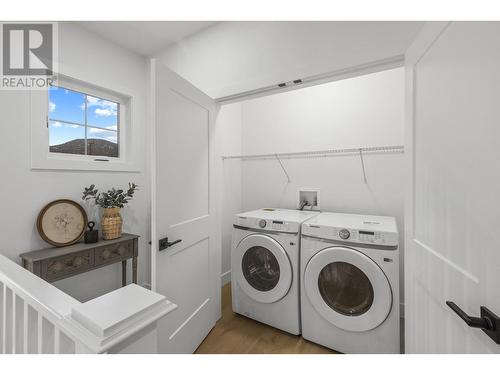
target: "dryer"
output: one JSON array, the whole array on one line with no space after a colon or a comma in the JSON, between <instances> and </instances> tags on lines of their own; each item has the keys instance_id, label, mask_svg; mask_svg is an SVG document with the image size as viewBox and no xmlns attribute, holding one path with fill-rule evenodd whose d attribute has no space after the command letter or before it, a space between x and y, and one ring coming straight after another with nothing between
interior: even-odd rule
<instances>
[{"instance_id":1,"label":"dryer","mask_svg":"<svg viewBox=\"0 0 500 375\"><path fill-rule=\"evenodd\" d=\"M299 283L300 237L301 224L319 213L282 209L261 209L236 215L234 219L231 262L232 311L298 336L301 332L300 325Z\"/></svg>"},{"instance_id":2,"label":"dryer","mask_svg":"<svg viewBox=\"0 0 500 375\"><path fill-rule=\"evenodd\" d=\"M390 217L328 213L322 213L302 225L301 248L301 296L302 334L304 338L343 353L400 353L399 278L399 264L398 233L395 219Z\"/></svg>"}]
</instances>

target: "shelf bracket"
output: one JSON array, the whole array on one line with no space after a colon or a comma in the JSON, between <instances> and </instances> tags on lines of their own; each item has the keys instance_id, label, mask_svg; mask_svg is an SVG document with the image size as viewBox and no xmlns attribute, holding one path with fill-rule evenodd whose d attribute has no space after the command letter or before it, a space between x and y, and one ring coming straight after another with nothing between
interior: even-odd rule
<instances>
[{"instance_id":1,"label":"shelf bracket","mask_svg":"<svg viewBox=\"0 0 500 375\"><path fill-rule=\"evenodd\" d=\"M278 155L279 154L275 154L275 156L281 167L283 171L286 176L287 180L288 183L292 182L291 181L290 177L285 168Z\"/></svg>"},{"instance_id":2,"label":"shelf bracket","mask_svg":"<svg viewBox=\"0 0 500 375\"><path fill-rule=\"evenodd\" d=\"M365 168L363 156L363 150L361 147L359 150L361 164L363 175L363 180L364 184L367 184L367 180Z\"/></svg>"}]
</instances>

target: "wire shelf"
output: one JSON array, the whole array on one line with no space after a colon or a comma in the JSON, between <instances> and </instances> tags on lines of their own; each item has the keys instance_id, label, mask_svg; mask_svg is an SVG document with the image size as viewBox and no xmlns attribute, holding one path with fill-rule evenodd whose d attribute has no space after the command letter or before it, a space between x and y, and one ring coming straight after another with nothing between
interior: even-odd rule
<instances>
[{"instance_id":1,"label":"wire shelf","mask_svg":"<svg viewBox=\"0 0 500 375\"><path fill-rule=\"evenodd\" d=\"M305 158L317 158L337 156L359 156L361 153L366 155L373 154L400 153L404 153L404 145L394 145L392 146L360 147L356 148L332 149L313 151L283 153L265 154L243 155L238 155L222 156L223 160L235 159L246 160L286 159Z\"/></svg>"}]
</instances>

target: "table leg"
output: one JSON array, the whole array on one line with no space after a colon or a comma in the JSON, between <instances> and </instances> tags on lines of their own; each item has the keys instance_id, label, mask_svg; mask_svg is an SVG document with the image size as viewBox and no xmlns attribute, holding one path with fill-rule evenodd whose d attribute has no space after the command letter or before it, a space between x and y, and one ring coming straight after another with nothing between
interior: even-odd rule
<instances>
[{"instance_id":1,"label":"table leg","mask_svg":"<svg viewBox=\"0 0 500 375\"><path fill-rule=\"evenodd\" d=\"M122 287L126 286L127 282L127 260L123 260L122 263Z\"/></svg>"},{"instance_id":2,"label":"table leg","mask_svg":"<svg viewBox=\"0 0 500 375\"><path fill-rule=\"evenodd\" d=\"M133 257L132 261L133 279L133 283L137 284L137 257Z\"/></svg>"}]
</instances>

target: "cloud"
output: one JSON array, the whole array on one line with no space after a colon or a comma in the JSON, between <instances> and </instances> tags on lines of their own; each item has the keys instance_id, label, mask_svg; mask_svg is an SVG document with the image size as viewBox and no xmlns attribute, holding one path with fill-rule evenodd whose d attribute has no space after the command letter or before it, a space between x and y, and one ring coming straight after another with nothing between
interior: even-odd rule
<instances>
[{"instance_id":1,"label":"cloud","mask_svg":"<svg viewBox=\"0 0 500 375\"><path fill-rule=\"evenodd\" d=\"M117 103L91 96L87 96L87 107L89 108L96 107L94 111L95 115L99 117L104 117L117 116L117 110L118 106Z\"/></svg>"},{"instance_id":2,"label":"cloud","mask_svg":"<svg viewBox=\"0 0 500 375\"><path fill-rule=\"evenodd\" d=\"M56 122L51 122L51 126L54 127L58 128L62 127L67 128L71 128L75 129L82 128L82 126L75 124L70 124L62 123L58 121L54 121Z\"/></svg>"},{"instance_id":3,"label":"cloud","mask_svg":"<svg viewBox=\"0 0 500 375\"><path fill-rule=\"evenodd\" d=\"M56 104L54 102L50 101L49 102L49 112L54 112L56 109Z\"/></svg>"},{"instance_id":4,"label":"cloud","mask_svg":"<svg viewBox=\"0 0 500 375\"><path fill-rule=\"evenodd\" d=\"M107 130L98 128L93 128L89 127L88 130L89 133L98 134L100 133L107 132Z\"/></svg>"},{"instance_id":5,"label":"cloud","mask_svg":"<svg viewBox=\"0 0 500 375\"><path fill-rule=\"evenodd\" d=\"M95 114L98 116L108 117L112 116L116 116L117 113L116 110L114 110L106 108L96 108L95 110Z\"/></svg>"},{"instance_id":6,"label":"cloud","mask_svg":"<svg viewBox=\"0 0 500 375\"><path fill-rule=\"evenodd\" d=\"M106 129L117 131L117 125L113 125L111 126L107 126Z\"/></svg>"}]
</instances>

